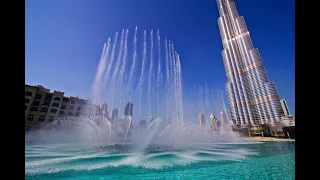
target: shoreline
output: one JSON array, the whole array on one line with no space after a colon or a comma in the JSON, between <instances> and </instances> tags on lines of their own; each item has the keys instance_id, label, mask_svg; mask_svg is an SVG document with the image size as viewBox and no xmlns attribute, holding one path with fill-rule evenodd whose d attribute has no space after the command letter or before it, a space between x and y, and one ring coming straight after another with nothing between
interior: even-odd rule
<instances>
[{"instance_id":1,"label":"shoreline","mask_svg":"<svg viewBox=\"0 0 320 180\"><path fill-rule=\"evenodd\" d=\"M248 137L248 140L255 141L267 142L274 141L274 142L279 141L291 141L295 142L295 139L283 139L272 137L261 137L263 138L259 137Z\"/></svg>"}]
</instances>

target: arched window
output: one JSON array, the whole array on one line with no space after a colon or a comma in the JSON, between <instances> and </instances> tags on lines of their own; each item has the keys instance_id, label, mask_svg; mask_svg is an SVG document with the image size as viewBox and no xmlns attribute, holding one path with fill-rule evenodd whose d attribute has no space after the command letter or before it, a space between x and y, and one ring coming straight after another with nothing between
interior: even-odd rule
<instances>
[{"instance_id":1,"label":"arched window","mask_svg":"<svg viewBox=\"0 0 320 180\"><path fill-rule=\"evenodd\" d=\"M60 101L60 98L59 97L55 97L54 100L59 101Z\"/></svg>"},{"instance_id":2,"label":"arched window","mask_svg":"<svg viewBox=\"0 0 320 180\"><path fill-rule=\"evenodd\" d=\"M32 96L32 92L28 91L26 91L25 94L27 96Z\"/></svg>"}]
</instances>

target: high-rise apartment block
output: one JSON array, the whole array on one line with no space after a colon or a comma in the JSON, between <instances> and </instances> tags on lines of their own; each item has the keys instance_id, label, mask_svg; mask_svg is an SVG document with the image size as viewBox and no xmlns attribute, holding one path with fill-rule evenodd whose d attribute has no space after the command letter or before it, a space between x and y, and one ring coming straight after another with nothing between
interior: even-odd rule
<instances>
[{"instance_id":1,"label":"high-rise apartment block","mask_svg":"<svg viewBox=\"0 0 320 180\"><path fill-rule=\"evenodd\" d=\"M125 106L124 113L125 116L132 116L133 114L133 103L129 102L127 102Z\"/></svg>"}]
</instances>

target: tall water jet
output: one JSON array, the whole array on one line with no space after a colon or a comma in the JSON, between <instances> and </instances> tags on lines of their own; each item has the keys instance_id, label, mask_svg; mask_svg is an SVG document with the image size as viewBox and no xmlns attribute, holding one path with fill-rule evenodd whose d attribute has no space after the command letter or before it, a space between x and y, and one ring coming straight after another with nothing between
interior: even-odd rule
<instances>
[{"instance_id":1,"label":"tall water jet","mask_svg":"<svg viewBox=\"0 0 320 180\"><path fill-rule=\"evenodd\" d=\"M178 79L177 82L178 86L177 90L178 88L177 94L178 92L178 97L179 111L178 111L180 115L180 120L181 122L179 123L183 124L184 122L184 116L183 105L182 88L182 77L181 66L180 57L178 53L177 56L177 72L178 70L177 75Z\"/></svg>"},{"instance_id":2,"label":"tall water jet","mask_svg":"<svg viewBox=\"0 0 320 180\"><path fill-rule=\"evenodd\" d=\"M115 59L115 54L117 42L118 36L118 32L116 32L113 45L112 48L111 54L110 61L107 65L107 67L104 77L104 86L102 88L102 92L106 86L109 92L110 90L110 83L109 81L111 77L110 78L111 74L111 69L113 66ZM99 99L101 98L100 96Z\"/></svg>"},{"instance_id":3,"label":"tall water jet","mask_svg":"<svg viewBox=\"0 0 320 180\"><path fill-rule=\"evenodd\" d=\"M166 82L167 82L165 86L166 95L165 93L166 100L165 98L166 101L164 102L167 102L169 94L167 93L169 93L168 88L169 90L169 80L170 76L169 78L170 73L169 60L168 45L167 39L165 39L165 55L166 59L165 63L166 69ZM167 117L169 113L169 107L167 103L164 105L166 106L165 110L166 116Z\"/></svg>"},{"instance_id":4,"label":"tall water jet","mask_svg":"<svg viewBox=\"0 0 320 180\"><path fill-rule=\"evenodd\" d=\"M126 67L127 63L127 52L128 47L127 43L129 31L127 28L126 33L126 35L124 45L124 50L123 61L123 65L121 66L120 75L117 80L117 82L121 82L119 84L120 87L117 87L121 89L120 92L120 98L119 107L123 106L122 105L123 92L124 82L126 82L126 79L127 73L125 74ZM122 76L126 75L125 76L125 77ZM120 111L121 113L121 110Z\"/></svg>"},{"instance_id":5,"label":"tall water jet","mask_svg":"<svg viewBox=\"0 0 320 180\"><path fill-rule=\"evenodd\" d=\"M127 118L124 118L128 120L128 125L126 126L128 126L126 130L126 132L123 143L123 148L124 148L128 133L131 127L132 121L132 116L128 115L130 116L125 117Z\"/></svg>"},{"instance_id":6,"label":"tall water jet","mask_svg":"<svg viewBox=\"0 0 320 180\"><path fill-rule=\"evenodd\" d=\"M121 58L122 56L124 40L124 30L123 28L121 35L121 37L119 51L116 62L115 67L111 76L111 91L110 91L112 95L111 106L111 107L115 107L115 103L116 89L116 78L119 73L119 69L122 58Z\"/></svg>"},{"instance_id":7,"label":"tall water jet","mask_svg":"<svg viewBox=\"0 0 320 180\"><path fill-rule=\"evenodd\" d=\"M172 61L171 54L172 56L171 51L171 42L169 39L168 44L168 48L166 53L168 53L168 64L167 64L169 71L169 75L167 79L167 97L166 95L167 101L166 99L167 103L167 107L168 111L167 113L167 117L171 117L173 115L171 114L173 110L171 106L172 106L173 102L171 102L172 100L172 92L171 88L172 84L172 67L171 63Z\"/></svg>"},{"instance_id":8,"label":"tall water jet","mask_svg":"<svg viewBox=\"0 0 320 180\"><path fill-rule=\"evenodd\" d=\"M160 94L161 78L161 50L160 35L159 28L157 32L158 52L158 63L157 78L157 94L158 106L157 104L158 108L158 117L160 117Z\"/></svg>"},{"instance_id":9,"label":"tall water jet","mask_svg":"<svg viewBox=\"0 0 320 180\"><path fill-rule=\"evenodd\" d=\"M100 63L99 63L95 79L93 85L92 90L91 97L93 97L93 99L97 99L101 94L101 86L103 82L102 81L103 73L104 75L107 63L107 60L110 48L111 39L109 37L108 41L107 46L104 43L103 51L101 56Z\"/></svg>"},{"instance_id":10,"label":"tall water jet","mask_svg":"<svg viewBox=\"0 0 320 180\"><path fill-rule=\"evenodd\" d=\"M172 90L174 94L175 105L174 109L175 108L176 115L175 117L177 120L176 124L178 127L180 119L179 116L178 105L178 101L177 90L178 92L177 83L177 76L176 59L176 51L175 53L173 48L174 47L172 47L173 45L171 46L174 53L173 56L172 62L173 60L173 85Z\"/></svg>"},{"instance_id":11,"label":"tall water jet","mask_svg":"<svg viewBox=\"0 0 320 180\"><path fill-rule=\"evenodd\" d=\"M133 48L134 46L133 61L131 67L129 79L129 97L131 103L132 96L132 92L133 76L136 64L137 56L137 25L135 29L134 37Z\"/></svg>"},{"instance_id":12,"label":"tall water jet","mask_svg":"<svg viewBox=\"0 0 320 180\"><path fill-rule=\"evenodd\" d=\"M149 74L148 89L148 98L149 96L148 100L149 110L149 115L151 115L151 93L152 83L152 79L153 73L152 75L153 61L153 28L150 33L150 59Z\"/></svg>"},{"instance_id":13,"label":"tall water jet","mask_svg":"<svg viewBox=\"0 0 320 180\"><path fill-rule=\"evenodd\" d=\"M141 116L142 106L142 100L143 88L144 72L146 58L147 46L146 31L145 29L144 34L143 50L142 68L141 69L140 79L139 83L140 81L140 97L139 112L139 116Z\"/></svg>"}]
</instances>

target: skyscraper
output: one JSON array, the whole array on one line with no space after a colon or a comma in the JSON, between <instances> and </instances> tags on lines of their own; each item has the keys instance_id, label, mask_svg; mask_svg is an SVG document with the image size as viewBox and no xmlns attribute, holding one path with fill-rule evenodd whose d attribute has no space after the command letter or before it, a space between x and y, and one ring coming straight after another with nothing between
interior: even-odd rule
<instances>
[{"instance_id":1,"label":"skyscraper","mask_svg":"<svg viewBox=\"0 0 320 180\"><path fill-rule=\"evenodd\" d=\"M261 124L272 123L280 120L281 116L283 116L283 111L281 107L279 97L275 87L274 83L268 81L264 66L261 59L258 49L254 48L243 16L239 16L237 10L234 0L217 0L217 3L220 16L218 19L218 23L223 46L222 56L227 78L226 89L231 116L232 120L239 125L254 124L256 125Z\"/></svg>"},{"instance_id":2,"label":"skyscraper","mask_svg":"<svg viewBox=\"0 0 320 180\"><path fill-rule=\"evenodd\" d=\"M119 108L116 108L112 110L112 116L111 116L113 120L117 117L119 112L118 109Z\"/></svg>"},{"instance_id":3,"label":"skyscraper","mask_svg":"<svg viewBox=\"0 0 320 180\"><path fill-rule=\"evenodd\" d=\"M108 117L108 113L107 115L108 109L108 105L105 103L104 102L101 106L102 114L104 117Z\"/></svg>"},{"instance_id":4,"label":"skyscraper","mask_svg":"<svg viewBox=\"0 0 320 180\"><path fill-rule=\"evenodd\" d=\"M206 126L205 115L202 113L199 114L200 125L201 127L205 127Z\"/></svg>"},{"instance_id":5,"label":"skyscraper","mask_svg":"<svg viewBox=\"0 0 320 180\"><path fill-rule=\"evenodd\" d=\"M133 112L133 103L129 102L127 102L125 106L124 115L126 116L130 116L128 115L132 116Z\"/></svg>"},{"instance_id":6,"label":"skyscraper","mask_svg":"<svg viewBox=\"0 0 320 180\"><path fill-rule=\"evenodd\" d=\"M221 120L224 124L228 124L227 117L226 118L226 113L223 111L220 112Z\"/></svg>"}]
</instances>

